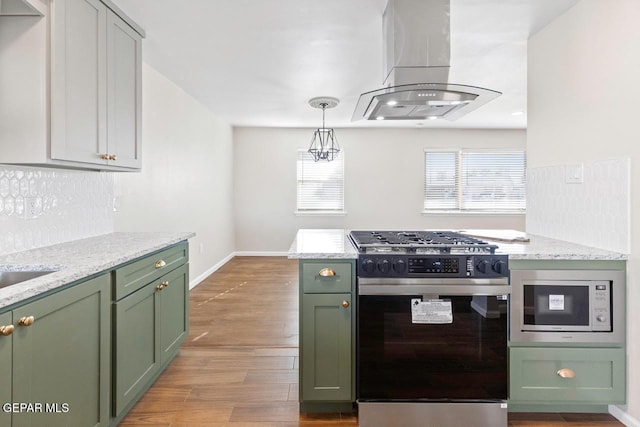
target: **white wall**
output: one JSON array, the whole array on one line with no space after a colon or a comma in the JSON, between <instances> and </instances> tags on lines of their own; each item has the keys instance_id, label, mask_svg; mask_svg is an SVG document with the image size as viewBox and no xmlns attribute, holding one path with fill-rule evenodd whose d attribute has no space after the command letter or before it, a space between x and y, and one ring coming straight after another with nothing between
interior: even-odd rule
<instances>
[{"instance_id":1,"label":"white wall","mask_svg":"<svg viewBox=\"0 0 640 427\"><path fill-rule=\"evenodd\" d=\"M640 298L640 230L636 224L640 223L640 175L635 167L640 161L640 131L637 101L640 97L640 27L637 23L640 12L640 2L633 0L602 1L598 0L583 0L530 39L528 50L528 114L527 151L530 168L598 161L605 159L631 159L630 189L637 189L631 193L630 237L631 253L627 271L628 383L627 407L621 407L629 425L638 424L640 419L640 313L636 306ZM605 203L592 203L591 208L601 211L603 220L599 226L606 229L608 225ZM591 233L592 229L584 228L581 233Z\"/></svg>"},{"instance_id":2,"label":"white wall","mask_svg":"<svg viewBox=\"0 0 640 427\"><path fill-rule=\"evenodd\" d=\"M296 216L296 149L307 149L315 129L256 128L234 128L234 177L236 226L235 239L237 251L287 251L299 228L441 228L445 229L470 228L500 228L524 230L524 215L493 216L489 215L423 215L424 167L424 149L440 147L489 148L501 147L525 149L525 130L454 130L416 129L336 129L336 134L345 155L345 216Z\"/></svg>"},{"instance_id":3,"label":"white wall","mask_svg":"<svg viewBox=\"0 0 640 427\"><path fill-rule=\"evenodd\" d=\"M231 127L162 75L144 63L143 73L143 164L141 173L115 173L115 231L194 231L198 235L190 241L190 273L192 282L234 251L232 182L233 148Z\"/></svg>"}]
</instances>

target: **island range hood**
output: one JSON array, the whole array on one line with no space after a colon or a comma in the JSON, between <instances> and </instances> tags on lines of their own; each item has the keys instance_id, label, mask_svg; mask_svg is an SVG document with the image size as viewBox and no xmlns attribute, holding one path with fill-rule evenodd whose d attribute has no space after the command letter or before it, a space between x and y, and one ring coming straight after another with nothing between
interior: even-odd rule
<instances>
[{"instance_id":1,"label":"island range hood","mask_svg":"<svg viewBox=\"0 0 640 427\"><path fill-rule=\"evenodd\" d=\"M364 120L431 120L440 119L455 120L501 95L499 92L480 87L449 83L448 79L450 64L450 0L389 0L383 15L383 26L384 50L383 54L385 75L383 88L361 94L351 121Z\"/></svg>"}]
</instances>

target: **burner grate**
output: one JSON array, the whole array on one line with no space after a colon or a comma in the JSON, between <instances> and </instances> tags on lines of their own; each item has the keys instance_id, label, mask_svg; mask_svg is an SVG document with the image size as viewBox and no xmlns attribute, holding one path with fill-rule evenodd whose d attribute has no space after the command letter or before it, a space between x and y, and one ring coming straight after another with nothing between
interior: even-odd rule
<instances>
[{"instance_id":1,"label":"burner grate","mask_svg":"<svg viewBox=\"0 0 640 427\"><path fill-rule=\"evenodd\" d=\"M349 236L360 252L370 253L375 252L388 252L392 249L409 253L489 253L493 254L498 247L476 238L449 231L352 231Z\"/></svg>"}]
</instances>

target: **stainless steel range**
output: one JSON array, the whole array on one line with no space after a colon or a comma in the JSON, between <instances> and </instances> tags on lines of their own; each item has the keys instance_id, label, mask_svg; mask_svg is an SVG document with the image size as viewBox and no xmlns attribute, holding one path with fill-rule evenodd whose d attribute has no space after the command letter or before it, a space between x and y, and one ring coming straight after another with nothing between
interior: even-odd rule
<instances>
[{"instance_id":1,"label":"stainless steel range","mask_svg":"<svg viewBox=\"0 0 640 427\"><path fill-rule=\"evenodd\" d=\"M478 239L447 231L352 231L349 236L359 252L357 263L358 296L357 317L357 394L360 426L507 426L507 307L510 290L508 282L508 256L494 254L498 247Z\"/></svg>"}]
</instances>

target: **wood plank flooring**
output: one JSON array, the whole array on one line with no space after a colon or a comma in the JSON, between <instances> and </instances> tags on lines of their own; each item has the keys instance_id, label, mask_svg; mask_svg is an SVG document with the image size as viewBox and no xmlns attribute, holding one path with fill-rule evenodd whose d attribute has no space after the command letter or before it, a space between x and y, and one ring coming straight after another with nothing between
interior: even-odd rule
<instances>
[{"instance_id":1,"label":"wood plank flooring","mask_svg":"<svg viewBox=\"0 0 640 427\"><path fill-rule=\"evenodd\" d=\"M168 427L271 427L357 425L356 414L299 414L298 398L298 262L281 257L236 257L191 291L190 334L177 357L121 423L122 427L145 426ZM509 426L516 427L623 426L615 418L607 414L509 414Z\"/></svg>"}]
</instances>

